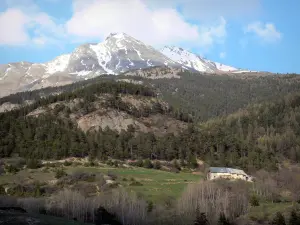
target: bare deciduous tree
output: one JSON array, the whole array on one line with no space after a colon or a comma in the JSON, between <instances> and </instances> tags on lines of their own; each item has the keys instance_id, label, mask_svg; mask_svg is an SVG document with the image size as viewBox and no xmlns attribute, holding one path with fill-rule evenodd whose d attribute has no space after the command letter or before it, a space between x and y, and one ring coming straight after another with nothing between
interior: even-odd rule
<instances>
[{"instance_id":1,"label":"bare deciduous tree","mask_svg":"<svg viewBox=\"0 0 300 225\"><path fill-rule=\"evenodd\" d=\"M197 184L190 184L187 188L178 202L177 209L177 214L181 217L183 224L192 224L193 219L196 218L196 209L198 208L200 212L202 212L206 214L211 224L215 223L220 213L224 213L227 218L233 219L238 216L246 213L248 206L248 198L244 193L234 192L226 189L222 186L214 182L203 181Z\"/></svg>"}]
</instances>

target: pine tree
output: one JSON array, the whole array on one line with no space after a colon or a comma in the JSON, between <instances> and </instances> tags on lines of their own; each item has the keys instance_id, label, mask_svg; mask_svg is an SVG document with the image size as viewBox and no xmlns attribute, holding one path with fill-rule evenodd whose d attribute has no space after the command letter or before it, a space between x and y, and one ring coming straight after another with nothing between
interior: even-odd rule
<instances>
[{"instance_id":1,"label":"pine tree","mask_svg":"<svg viewBox=\"0 0 300 225\"><path fill-rule=\"evenodd\" d=\"M286 225L285 219L283 215L281 214L283 213L277 212L275 216L271 222L270 221L270 225Z\"/></svg>"},{"instance_id":2,"label":"pine tree","mask_svg":"<svg viewBox=\"0 0 300 225\"><path fill-rule=\"evenodd\" d=\"M257 196L256 195L252 195L254 196L251 196L250 202L251 206L255 206L253 207L258 206L259 206L259 200Z\"/></svg>"},{"instance_id":3,"label":"pine tree","mask_svg":"<svg viewBox=\"0 0 300 225\"><path fill-rule=\"evenodd\" d=\"M197 207L196 212L196 220L194 221L194 225L208 225L209 223L208 221L205 213L200 213L199 208L200 207Z\"/></svg>"},{"instance_id":4,"label":"pine tree","mask_svg":"<svg viewBox=\"0 0 300 225\"><path fill-rule=\"evenodd\" d=\"M289 221L289 225L300 225L300 219L295 209L293 209L290 214Z\"/></svg>"},{"instance_id":5,"label":"pine tree","mask_svg":"<svg viewBox=\"0 0 300 225\"><path fill-rule=\"evenodd\" d=\"M224 213L221 213L219 217L218 224L219 225L231 225L231 224L227 218L226 217Z\"/></svg>"}]
</instances>

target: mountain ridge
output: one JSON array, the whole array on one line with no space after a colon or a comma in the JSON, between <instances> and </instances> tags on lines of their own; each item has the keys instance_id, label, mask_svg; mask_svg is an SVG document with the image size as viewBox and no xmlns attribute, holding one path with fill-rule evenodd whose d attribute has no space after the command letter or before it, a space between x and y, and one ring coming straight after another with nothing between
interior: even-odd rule
<instances>
[{"instance_id":1,"label":"mountain ridge","mask_svg":"<svg viewBox=\"0 0 300 225\"><path fill-rule=\"evenodd\" d=\"M225 72L229 72L228 68L236 69L237 68L227 66L204 59L197 55L182 49L181 53L190 54L182 60L179 60L174 54L180 54L173 49L173 54L166 54L166 51L160 51L149 45L145 44L125 33L110 33L103 42L97 43L89 43L83 44L74 49L72 53L60 55L53 59L45 63L19 62L0 65L0 97L22 91L38 89L50 86L58 86L67 84L82 80L89 79L100 75L107 74L118 75L128 71L160 66L165 67L185 69L194 72L206 72L210 73ZM176 49L181 49L177 46Z\"/></svg>"}]
</instances>

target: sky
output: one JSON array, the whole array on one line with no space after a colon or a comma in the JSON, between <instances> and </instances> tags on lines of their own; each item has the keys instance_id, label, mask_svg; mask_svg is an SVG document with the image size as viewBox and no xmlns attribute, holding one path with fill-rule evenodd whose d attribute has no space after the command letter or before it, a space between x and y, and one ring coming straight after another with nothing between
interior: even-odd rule
<instances>
[{"instance_id":1,"label":"sky","mask_svg":"<svg viewBox=\"0 0 300 225\"><path fill-rule=\"evenodd\" d=\"M49 61L62 54L70 53L79 45L90 42L102 42L111 32L124 32L158 49L168 45L181 47L214 61L244 69L280 73L300 73L300 62L299 58L300 48L300 0L294 0L147 0L0 0L0 64L20 61L39 62Z\"/></svg>"}]
</instances>

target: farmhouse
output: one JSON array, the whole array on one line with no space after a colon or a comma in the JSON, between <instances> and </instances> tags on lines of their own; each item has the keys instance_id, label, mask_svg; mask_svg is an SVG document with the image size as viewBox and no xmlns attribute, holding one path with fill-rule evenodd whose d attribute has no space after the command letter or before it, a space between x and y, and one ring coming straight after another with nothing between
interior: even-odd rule
<instances>
[{"instance_id":1,"label":"farmhouse","mask_svg":"<svg viewBox=\"0 0 300 225\"><path fill-rule=\"evenodd\" d=\"M208 180L221 179L237 180L238 179L252 182L252 177L246 174L243 170L231 168L219 167L210 167L209 172L208 170L207 178Z\"/></svg>"}]
</instances>

